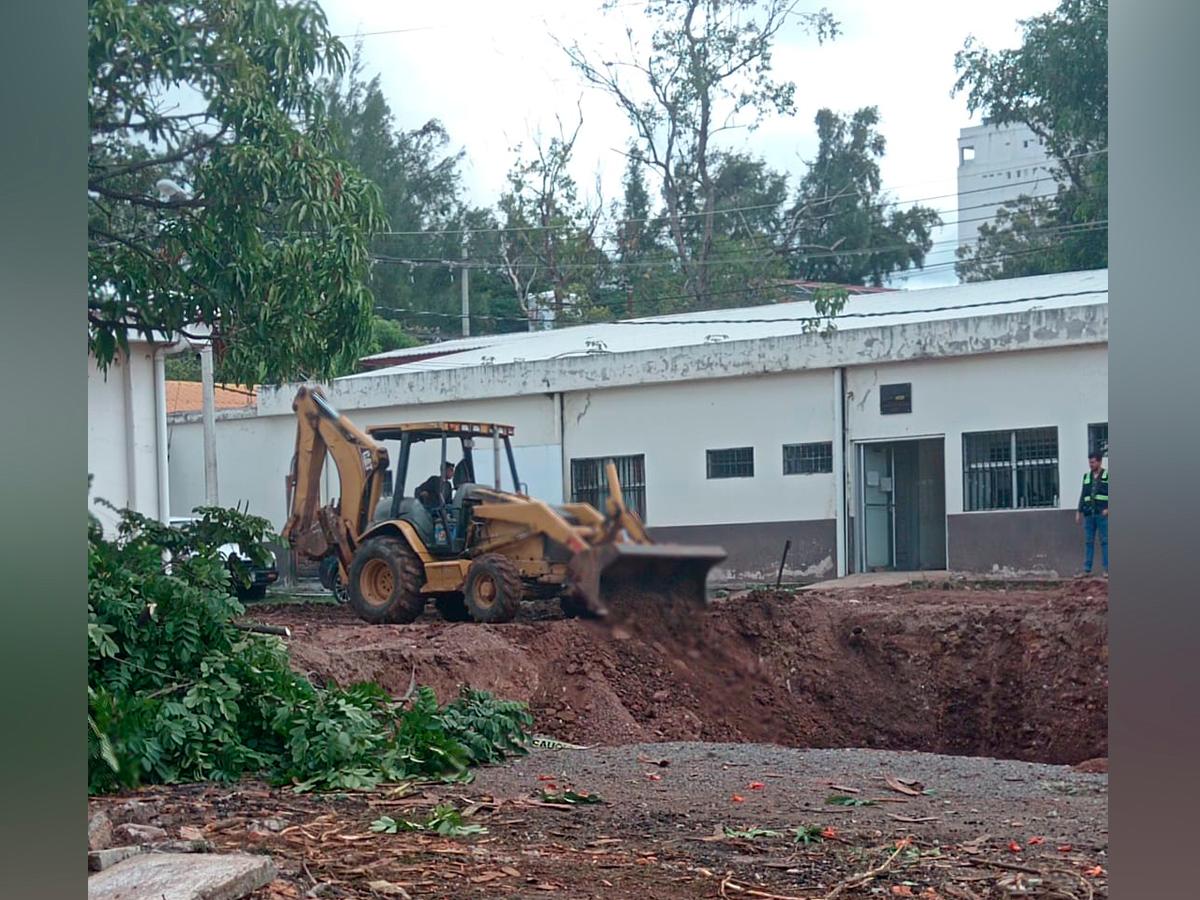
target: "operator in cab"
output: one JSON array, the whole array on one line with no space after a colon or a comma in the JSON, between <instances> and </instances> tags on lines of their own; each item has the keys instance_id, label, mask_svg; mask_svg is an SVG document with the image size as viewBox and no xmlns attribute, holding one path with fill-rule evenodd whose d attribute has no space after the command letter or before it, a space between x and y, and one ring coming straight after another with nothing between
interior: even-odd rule
<instances>
[{"instance_id":1,"label":"operator in cab","mask_svg":"<svg viewBox=\"0 0 1200 900\"><path fill-rule=\"evenodd\" d=\"M447 505L451 502L453 495L453 479L455 472L455 465L447 461L444 465L442 475L433 475L419 486L415 493L416 498L427 507L435 508Z\"/></svg>"}]
</instances>

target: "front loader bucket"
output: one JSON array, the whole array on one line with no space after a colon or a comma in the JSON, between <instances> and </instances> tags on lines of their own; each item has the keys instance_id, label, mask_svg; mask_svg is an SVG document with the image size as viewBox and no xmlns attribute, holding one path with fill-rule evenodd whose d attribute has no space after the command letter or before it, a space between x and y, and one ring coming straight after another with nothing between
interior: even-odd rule
<instances>
[{"instance_id":1,"label":"front loader bucket","mask_svg":"<svg viewBox=\"0 0 1200 900\"><path fill-rule=\"evenodd\" d=\"M635 619L642 610L658 616L664 613L688 616L706 607L706 582L709 571L727 556L721 547L660 544L604 543L580 552L571 561L570 568L573 585L593 616Z\"/></svg>"}]
</instances>

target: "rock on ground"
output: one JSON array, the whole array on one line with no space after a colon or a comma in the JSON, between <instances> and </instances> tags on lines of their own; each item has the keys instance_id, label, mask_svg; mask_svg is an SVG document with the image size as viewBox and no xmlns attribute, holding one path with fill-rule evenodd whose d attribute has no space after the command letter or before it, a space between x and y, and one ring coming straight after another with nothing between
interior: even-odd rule
<instances>
[{"instance_id":1,"label":"rock on ground","mask_svg":"<svg viewBox=\"0 0 1200 900\"><path fill-rule=\"evenodd\" d=\"M105 850L111 846L113 841L113 828L110 818L103 811L89 816L88 823L88 846L89 852Z\"/></svg>"},{"instance_id":2,"label":"rock on ground","mask_svg":"<svg viewBox=\"0 0 1200 900\"><path fill-rule=\"evenodd\" d=\"M164 828L156 826L131 823L127 823L117 826L113 836L123 844L149 844L167 840L168 835Z\"/></svg>"},{"instance_id":3,"label":"rock on ground","mask_svg":"<svg viewBox=\"0 0 1200 900\"><path fill-rule=\"evenodd\" d=\"M125 860L88 879L88 900L239 900L272 881L275 876L275 866L269 857L240 854L234 855L144 854Z\"/></svg>"}]
</instances>

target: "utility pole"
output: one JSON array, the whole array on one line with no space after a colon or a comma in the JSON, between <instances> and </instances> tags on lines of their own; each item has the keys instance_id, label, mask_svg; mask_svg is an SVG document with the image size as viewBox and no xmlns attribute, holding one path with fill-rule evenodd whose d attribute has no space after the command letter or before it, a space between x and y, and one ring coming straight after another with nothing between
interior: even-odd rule
<instances>
[{"instance_id":1,"label":"utility pole","mask_svg":"<svg viewBox=\"0 0 1200 900\"><path fill-rule=\"evenodd\" d=\"M203 451L205 470L205 497L207 506L218 506L217 466L215 422L215 395L212 345L209 341L200 348L202 388Z\"/></svg>"},{"instance_id":2,"label":"utility pole","mask_svg":"<svg viewBox=\"0 0 1200 900\"><path fill-rule=\"evenodd\" d=\"M469 233L464 227L461 254L462 262L461 279L462 329L463 336L469 336L470 332L469 309L469 269L467 264L469 237Z\"/></svg>"}]
</instances>

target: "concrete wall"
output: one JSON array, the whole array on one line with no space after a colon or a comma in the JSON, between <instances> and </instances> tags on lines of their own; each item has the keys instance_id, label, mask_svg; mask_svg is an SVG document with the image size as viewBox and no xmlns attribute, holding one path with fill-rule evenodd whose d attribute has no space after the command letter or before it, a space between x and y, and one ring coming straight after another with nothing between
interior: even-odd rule
<instances>
[{"instance_id":1,"label":"concrete wall","mask_svg":"<svg viewBox=\"0 0 1200 900\"><path fill-rule=\"evenodd\" d=\"M1055 163L1047 155L1038 137L1024 125L1013 124L1004 126L978 126L962 129L958 138L959 162L957 173L958 204L957 227L959 244L973 244L977 238L980 226L992 220L1000 206L1015 201L1020 195L1045 196L1057 193L1057 183L1049 171Z\"/></svg>"},{"instance_id":2,"label":"concrete wall","mask_svg":"<svg viewBox=\"0 0 1200 900\"><path fill-rule=\"evenodd\" d=\"M833 379L829 370L698 382L673 383L573 393L564 396L565 452L566 459L642 453L646 454L647 522L654 526L685 526L826 519L834 517L834 486L831 474L783 475L782 444L833 440ZM707 449L754 447L754 478L707 479Z\"/></svg>"},{"instance_id":3,"label":"concrete wall","mask_svg":"<svg viewBox=\"0 0 1200 900\"><path fill-rule=\"evenodd\" d=\"M294 450L296 421L293 415L260 416L234 412L217 415L218 499L223 506L241 504L281 528L287 518L285 482ZM359 427L440 419L509 423L517 428L514 448L521 480L553 501L558 499L562 482L559 447L554 437L553 401L545 395L538 395L494 401L344 410ZM169 426L171 503L172 515L185 515L204 501L203 434L199 415L173 416ZM410 468L409 493L413 486L437 471L441 447L429 443L415 452ZM491 480L491 447L476 448L477 477ZM340 495L335 467L326 465L324 499ZM398 445L388 447L394 461L398 455ZM451 444L452 459L457 462L456 446ZM505 476L504 487L511 487Z\"/></svg>"},{"instance_id":4,"label":"concrete wall","mask_svg":"<svg viewBox=\"0 0 1200 900\"><path fill-rule=\"evenodd\" d=\"M148 516L156 516L158 511L157 466L156 417L153 363L151 345L133 341L128 356L121 354L105 374L101 372L92 358L88 359L88 471L93 477L88 507L109 531L115 525L118 515L95 501L102 499L118 507L128 507Z\"/></svg>"},{"instance_id":5,"label":"concrete wall","mask_svg":"<svg viewBox=\"0 0 1200 900\"><path fill-rule=\"evenodd\" d=\"M571 458L646 454L646 522L657 540L723 545L730 557L713 575L719 580L762 581L776 576L785 540L793 540L784 576L789 580L813 580L831 575L835 569L835 486L833 474L783 475L783 444L833 441L833 376L829 370L708 381L659 384L572 393L564 396L565 454L568 474ZM747 446L754 448L754 478L707 479L707 450Z\"/></svg>"},{"instance_id":6,"label":"concrete wall","mask_svg":"<svg viewBox=\"0 0 1200 900\"><path fill-rule=\"evenodd\" d=\"M893 364L849 369L847 418L850 441L944 436L949 567L970 570L999 568L1064 571L1078 567L1078 561L1062 550L1077 542L1071 516L1047 516L1045 509L1019 510L1006 513L963 511L963 434L968 432L1053 426L1058 428L1060 509L1073 510L1087 458L1088 424L1108 421L1107 344ZM912 413L881 415L879 385L905 382L912 383ZM997 523L1004 518L1019 524L991 527L966 520ZM854 482L851 478L850 502L855 505Z\"/></svg>"},{"instance_id":7,"label":"concrete wall","mask_svg":"<svg viewBox=\"0 0 1200 900\"><path fill-rule=\"evenodd\" d=\"M459 370L439 370L338 382L331 391L334 402L360 426L440 419L496 421L515 426L519 470L531 493L557 503L568 495L570 459L635 454L646 456L647 524L659 539L724 544L731 555L721 575L755 582L774 577L785 540L793 540L785 575L790 581L835 575L836 487L832 474L782 475L782 445L834 440L834 365L846 366L848 448L856 441L943 436L949 567L1065 567L1062 551L1044 559L1043 546L1067 546L1073 539L1062 522L1037 510L1011 513L1054 531L1014 528L1012 541L979 540L988 528L962 519L992 515L962 511L962 432L1054 425L1059 429L1061 508L1070 510L1087 452L1087 425L1107 418L1107 307L1096 306L882 329L866 328L820 340L807 336ZM262 415L225 414L218 417L220 503L242 502L280 527L285 519L283 482L291 459L295 424L284 391L265 392ZM204 498L200 417L179 418L171 427L172 514L183 514ZM707 479L706 449L752 446L755 452L755 478ZM899 416L879 413L879 384L912 382L914 411ZM414 459L409 487L436 471L438 449L431 446ZM853 452L847 465L849 514L854 515ZM478 475L489 478L490 451L477 453ZM338 494L335 475L325 496ZM421 404L420 397L439 397L441 402Z\"/></svg>"}]
</instances>

